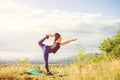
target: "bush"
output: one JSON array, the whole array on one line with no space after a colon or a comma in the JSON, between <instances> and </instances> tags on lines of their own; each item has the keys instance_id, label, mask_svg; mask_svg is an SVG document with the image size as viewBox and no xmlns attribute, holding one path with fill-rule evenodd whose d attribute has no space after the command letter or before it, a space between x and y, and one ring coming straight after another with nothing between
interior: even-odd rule
<instances>
[{"instance_id":1,"label":"bush","mask_svg":"<svg viewBox=\"0 0 120 80\"><path fill-rule=\"evenodd\" d=\"M98 56L96 52L90 59L89 61L91 62L95 62L93 63L98 62L102 59L102 58L101 54L99 57L99 54Z\"/></svg>"},{"instance_id":2,"label":"bush","mask_svg":"<svg viewBox=\"0 0 120 80\"><path fill-rule=\"evenodd\" d=\"M76 46L77 54L78 52L77 59L78 63L85 62L83 61L88 61L90 57L90 55L84 51L86 50L80 45L82 44L77 44Z\"/></svg>"},{"instance_id":3,"label":"bush","mask_svg":"<svg viewBox=\"0 0 120 80\"><path fill-rule=\"evenodd\" d=\"M103 53L107 53L104 55L111 56L111 58L116 58L120 57L120 31L112 38L108 38L101 43L99 47L99 48L102 52Z\"/></svg>"}]
</instances>

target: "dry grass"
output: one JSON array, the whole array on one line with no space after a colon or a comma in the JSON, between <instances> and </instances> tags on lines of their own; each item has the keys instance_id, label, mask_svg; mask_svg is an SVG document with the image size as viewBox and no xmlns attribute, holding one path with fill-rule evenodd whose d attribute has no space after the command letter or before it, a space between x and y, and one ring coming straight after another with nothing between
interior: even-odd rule
<instances>
[{"instance_id":1,"label":"dry grass","mask_svg":"<svg viewBox=\"0 0 120 80\"><path fill-rule=\"evenodd\" d=\"M63 74L67 74L67 76L54 76L56 77L52 76L38 75L30 75L25 73L26 71L30 69L34 69L36 70L45 72L44 67L43 65L36 66L30 65L32 64L27 64L19 66L18 65L4 66L1 65L0 68L0 80L120 80L120 60L106 61L102 60L104 61L101 61L97 63L76 63L69 65L60 65L56 66L52 65L50 67L51 72L56 73Z\"/></svg>"}]
</instances>

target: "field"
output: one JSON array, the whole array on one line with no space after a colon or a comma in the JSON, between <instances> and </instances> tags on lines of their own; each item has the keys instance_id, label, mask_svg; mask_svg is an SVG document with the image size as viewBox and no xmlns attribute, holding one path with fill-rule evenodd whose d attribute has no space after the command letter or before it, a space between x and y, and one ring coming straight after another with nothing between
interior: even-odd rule
<instances>
[{"instance_id":1,"label":"field","mask_svg":"<svg viewBox=\"0 0 120 80\"><path fill-rule=\"evenodd\" d=\"M26 71L32 69L39 71L44 73L45 71L44 67L45 66L41 65L36 66L28 63L29 64L19 65L16 64L12 65L0 65L0 80L120 80L120 59L116 59L114 60L109 61L103 60L101 60L101 61L97 63L82 62L76 63L78 62L74 63L73 63L69 65L50 65L50 69L52 73L57 74L65 74L65 76L54 76L38 75L34 75L26 74Z\"/></svg>"}]
</instances>

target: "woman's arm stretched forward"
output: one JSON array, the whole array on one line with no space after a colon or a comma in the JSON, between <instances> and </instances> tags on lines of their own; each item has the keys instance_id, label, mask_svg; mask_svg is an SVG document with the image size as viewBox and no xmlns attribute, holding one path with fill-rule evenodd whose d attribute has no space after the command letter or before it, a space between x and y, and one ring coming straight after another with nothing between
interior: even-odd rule
<instances>
[{"instance_id":1,"label":"woman's arm stretched forward","mask_svg":"<svg viewBox=\"0 0 120 80\"><path fill-rule=\"evenodd\" d=\"M73 41L76 41L78 39L70 39L72 40L68 40L64 42L61 42L60 45L62 46L69 43Z\"/></svg>"}]
</instances>

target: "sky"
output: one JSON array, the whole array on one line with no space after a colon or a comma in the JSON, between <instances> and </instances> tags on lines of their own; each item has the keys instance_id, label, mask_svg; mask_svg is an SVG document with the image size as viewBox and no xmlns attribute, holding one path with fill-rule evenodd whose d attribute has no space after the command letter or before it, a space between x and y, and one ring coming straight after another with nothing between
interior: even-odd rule
<instances>
[{"instance_id":1,"label":"sky","mask_svg":"<svg viewBox=\"0 0 120 80\"><path fill-rule=\"evenodd\" d=\"M15 58L28 57L31 59L42 58L42 49L39 47L38 42L41 39L47 34L53 34L57 32L61 34L64 41L75 38L79 39L78 40L62 47L61 48L57 53L58 54L51 54L50 58L54 59L70 57L76 55L77 55L76 48L76 44L81 44L87 53L98 53L101 51L97 48L103 40L109 37L113 37L120 28L120 12L119 7L120 1L118 0L0 0L0 59L11 59ZM49 38L51 39L45 41L45 44L51 45L54 39L55 38Z\"/></svg>"}]
</instances>

